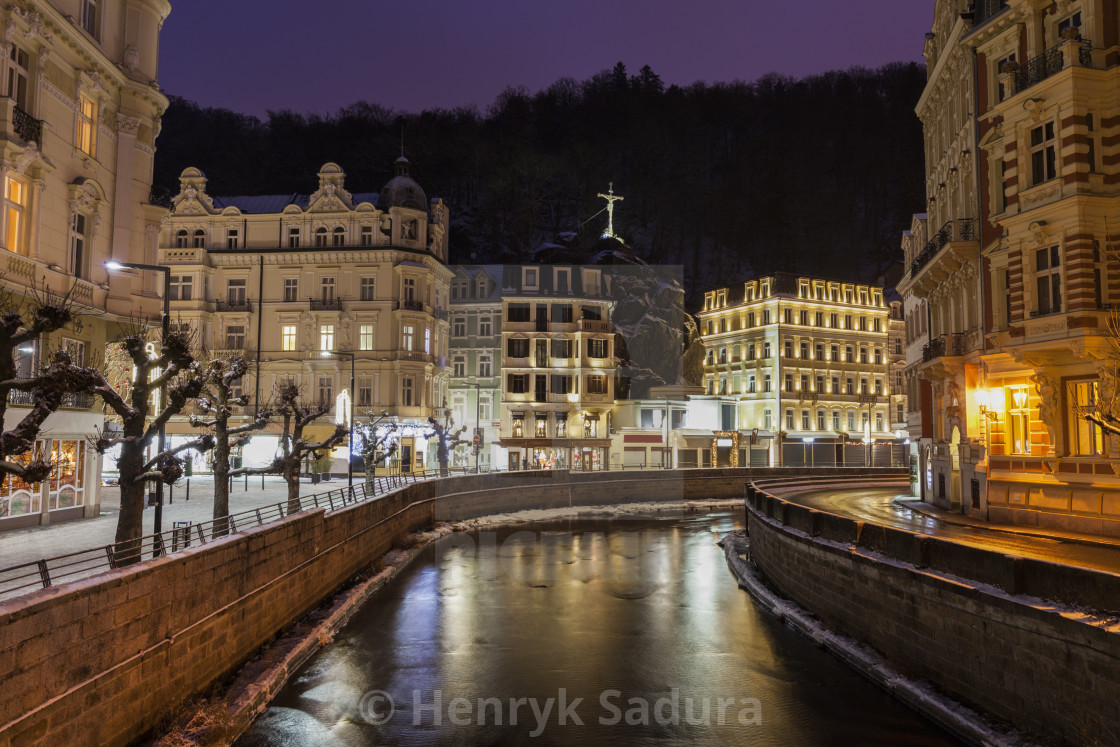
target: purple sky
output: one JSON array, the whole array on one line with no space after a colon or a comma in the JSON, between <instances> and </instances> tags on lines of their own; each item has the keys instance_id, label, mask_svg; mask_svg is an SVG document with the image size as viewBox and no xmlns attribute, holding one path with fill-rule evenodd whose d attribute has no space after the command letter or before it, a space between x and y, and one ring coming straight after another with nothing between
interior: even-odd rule
<instances>
[{"instance_id":1,"label":"purple sky","mask_svg":"<svg viewBox=\"0 0 1120 747\"><path fill-rule=\"evenodd\" d=\"M798 76L856 65L871 67L896 60L921 60L922 39L932 22L934 0L803 0L799 2L744 0L499 0L472 2L465 0L315 0L176 0L161 36L161 85L166 92L207 104L262 116L269 108L326 113L362 99L407 111L472 104L485 108L506 85L524 85L533 92L566 75L581 80L622 60L632 73L648 63L667 85L706 81L751 80L772 71Z\"/></svg>"}]
</instances>

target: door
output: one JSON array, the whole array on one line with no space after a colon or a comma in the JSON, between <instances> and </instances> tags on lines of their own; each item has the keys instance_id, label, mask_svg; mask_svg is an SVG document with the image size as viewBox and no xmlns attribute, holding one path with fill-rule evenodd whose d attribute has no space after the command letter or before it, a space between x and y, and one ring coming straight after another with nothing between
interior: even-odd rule
<instances>
[{"instance_id":1,"label":"door","mask_svg":"<svg viewBox=\"0 0 1120 747\"><path fill-rule=\"evenodd\" d=\"M408 444L401 444L401 469L403 473L408 473L412 471L412 456L413 454L412 445Z\"/></svg>"},{"instance_id":2,"label":"door","mask_svg":"<svg viewBox=\"0 0 1120 747\"><path fill-rule=\"evenodd\" d=\"M960 466L960 432L958 427L954 425L950 445L950 466L951 470L950 485L951 510L960 510L962 514L966 512L962 499L961 473Z\"/></svg>"}]
</instances>

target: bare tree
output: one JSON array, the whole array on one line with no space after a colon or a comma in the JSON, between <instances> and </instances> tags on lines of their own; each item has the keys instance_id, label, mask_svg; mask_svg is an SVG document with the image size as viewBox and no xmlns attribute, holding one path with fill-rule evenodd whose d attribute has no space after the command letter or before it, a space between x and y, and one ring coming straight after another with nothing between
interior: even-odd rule
<instances>
[{"instance_id":1,"label":"bare tree","mask_svg":"<svg viewBox=\"0 0 1120 747\"><path fill-rule=\"evenodd\" d=\"M399 442L399 426L394 422L377 427L378 421L388 416L388 412L383 410L380 416L375 416L373 412L368 413L368 422L355 429L360 442L360 451L367 479L373 475L377 466L385 462L396 453Z\"/></svg>"},{"instance_id":2,"label":"bare tree","mask_svg":"<svg viewBox=\"0 0 1120 747\"><path fill-rule=\"evenodd\" d=\"M1083 403L1071 390L1070 400L1077 415L1098 426L1105 432L1113 436L1120 436L1120 403L1116 402L1119 396L1118 385L1120 378L1120 310L1112 309L1107 320L1108 330L1109 354L1104 367L1100 370L1096 389L1093 397Z\"/></svg>"},{"instance_id":3,"label":"bare tree","mask_svg":"<svg viewBox=\"0 0 1120 747\"><path fill-rule=\"evenodd\" d=\"M228 534L229 496L229 477L248 473L244 468L231 470L230 453L248 442L254 432L262 430L270 422L271 410L267 408L258 410L251 421L231 427L230 420L236 413L236 409L249 405L249 395L237 394L236 390L249 369L249 365L243 356L235 355L231 357L211 357L209 361L198 369L197 375L203 382L197 405L199 413L191 416L190 421L194 427L207 429L214 439L213 458L214 490L213 517L215 521L213 533L216 537Z\"/></svg>"},{"instance_id":4,"label":"bare tree","mask_svg":"<svg viewBox=\"0 0 1120 747\"><path fill-rule=\"evenodd\" d=\"M441 423L437 418L429 416L428 421L432 432L429 437L437 440L437 457L441 476L445 476L449 473L448 466L450 453L456 446L465 444L470 445L471 441L460 437L466 430L466 425L462 426L457 429L454 428L454 420L447 410Z\"/></svg>"},{"instance_id":5,"label":"bare tree","mask_svg":"<svg viewBox=\"0 0 1120 747\"><path fill-rule=\"evenodd\" d=\"M98 382L96 370L75 366L68 351L60 350L54 353L49 364L36 371L20 370L18 354L28 355L27 347L37 345L42 336L58 330L74 322L75 316L72 302L68 296L59 296L45 288L33 291L25 319L24 302L10 291L0 291L0 385L0 424L4 419L11 399L22 399L32 407L12 429L0 433L0 475L13 475L30 484L41 482L50 475L53 466L42 454L33 453L35 442L45 420L60 407L66 394L91 392Z\"/></svg>"},{"instance_id":6,"label":"bare tree","mask_svg":"<svg viewBox=\"0 0 1120 747\"><path fill-rule=\"evenodd\" d=\"M304 428L330 411L330 403L320 402L313 405L304 404L301 400L299 386L293 383L284 383L277 389L277 402L272 412L282 418L282 433L280 441L280 452L268 466L238 470L238 474L280 474L288 485L288 508L290 512L299 511L299 480L302 460L309 453L330 449L342 443L349 436L347 427L338 423L333 433L319 443L308 443L303 436Z\"/></svg>"},{"instance_id":7,"label":"bare tree","mask_svg":"<svg viewBox=\"0 0 1120 747\"><path fill-rule=\"evenodd\" d=\"M146 458L146 449L170 418L181 413L191 400L198 397L203 387L203 379L192 374L195 364L186 336L172 332L164 338L158 355L149 355L146 336L134 328L119 344L131 360L136 372L126 397L98 372L99 381L94 391L121 421L120 435L104 433L96 440L96 448L101 454L118 445L121 449L118 463L121 506L116 534L116 543L126 543L115 558L119 564L130 564L140 560L139 541L143 532L143 504L146 485L158 481L171 485L182 475L183 469L179 453L188 450L204 452L213 448L213 436L206 434ZM167 387L167 406L152 418L153 394L163 387Z\"/></svg>"}]
</instances>

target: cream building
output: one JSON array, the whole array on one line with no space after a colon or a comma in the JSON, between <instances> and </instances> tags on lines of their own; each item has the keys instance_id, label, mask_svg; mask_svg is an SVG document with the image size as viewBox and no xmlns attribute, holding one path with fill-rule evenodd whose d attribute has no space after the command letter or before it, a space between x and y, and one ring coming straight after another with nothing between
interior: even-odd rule
<instances>
[{"instance_id":1,"label":"cream building","mask_svg":"<svg viewBox=\"0 0 1120 747\"><path fill-rule=\"evenodd\" d=\"M434 451L418 436L429 415L442 415L448 392L448 305L451 270L447 268L449 211L440 199L429 200L409 174L409 163L403 156L395 162L396 174L379 193L349 193L341 167L329 162L319 170L317 190L305 195L222 197L208 195L206 177L194 167L182 171L179 191L159 234L159 262L171 268L171 304L174 323L188 327L205 348L240 352L261 365L242 385L253 403L267 401L282 380L299 383L307 399L333 403L331 418L314 427L311 437L318 437L349 417L351 401L360 423L366 413L387 410L391 419L405 427L398 455L400 467L412 471L434 465ZM268 462L276 448L278 425L273 424L264 436L255 437L243 456L249 464ZM341 449L333 471L345 471L345 449ZM180 422L175 430L184 434L190 427Z\"/></svg>"},{"instance_id":2,"label":"cream building","mask_svg":"<svg viewBox=\"0 0 1120 747\"><path fill-rule=\"evenodd\" d=\"M611 319L610 274L599 266L506 265L502 285L502 422L500 443L508 461L502 468L564 468L594 470L609 469L611 414L615 399L617 361Z\"/></svg>"},{"instance_id":3,"label":"cream building","mask_svg":"<svg viewBox=\"0 0 1120 747\"><path fill-rule=\"evenodd\" d=\"M26 374L52 350L67 347L78 361L97 361L107 342L119 336L118 323L133 315L152 318L158 315L157 279L153 274L108 275L104 261L155 263L159 209L149 205L155 140L167 101L158 86L158 33L171 8L166 0L19 0L0 8L3 46L0 109L0 179L3 183L0 214L0 283L19 298L43 283L57 293L69 293L80 308L78 322L38 342L19 365ZM0 487L0 530L99 515L101 459L86 440L105 419L90 397L71 397L44 424L37 447L57 460L60 468L49 481L33 487L9 478ZM26 414L25 403L14 396L3 427L9 428Z\"/></svg>"},{"instance_id":4,"label":"cream building","mask_svg":"<svg viewBox=\"0 0 1120 747\"><path fill-rule=\"evenodd\" d=\"M746 439L755 436L754 452L748 455L753 465L896 463L902 459L892 444L890 398L889 310L879 287L785 274L779 274L745 282L741 286L708 291L698 319L705 348L705 392L719 401L718 429L712 436L713 466L737 466L746 455Z\"/></svg>"}]
</instances>

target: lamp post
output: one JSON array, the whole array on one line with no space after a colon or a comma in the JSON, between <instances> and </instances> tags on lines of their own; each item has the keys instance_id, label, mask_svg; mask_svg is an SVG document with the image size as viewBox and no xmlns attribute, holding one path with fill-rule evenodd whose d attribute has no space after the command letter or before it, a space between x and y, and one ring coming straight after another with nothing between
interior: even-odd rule
<instances>
[{"instance_id":1,"label":"lamp post","mask_svg":"<svg viewBox=\"0 0 1120 747\"><path fill-rule=\"evenodd\" d=\"M321 351L324 355L349 357L351 363L349 389L349 414L348 418L349 430L347 449L347 464L348 486L353 488L353 456L352 452L354 441L354 416L355 354L351 351Z\"/></svg>"},{"instance_id":2,"label":"lamp post","mask_svg":"<svg viewBox=\"0 0 1120 747\"><path fill-rule=\"evenodd\" d=\"M163 273L163 295L161 325L161 349L169 333L170 307L170 268L165 266L140 263L132 263L109 260L104 263L104 267L111 272L125 269L144 270ZM156 481L156 501L154 517L154 531L157 536L154 545L153 556L162 555L162 543L160 537L162 526L163 482ZM165 422L161 422L158 432L157 455L164 453L166 442ZM166 386L160 386L159 409L161 415L166 405Z\"/></svg>"},{"instance_id":3,"label":"lamp post","mask_svg":"<svg viewBox=\"0 0 1120 747\"><path fill-rule=\"evenodd\" d=\"M869 393L862 393L858 395L858 401L867 405L868 414L866 444L867 444L866 457L867 461L866 466L871 467L873 462L872 445L873 441L872 434L872 404L878 402L878 395Z\"/></svg>"},{"instance_id":4,"label":"lamp post","mask_svg":"<svg viewBox=\"0 0 1120 747\"><path fill-rule=\"evenodd\" d=\"M472 439L475 453L475 473L479 474L479 457L481 449L481 438L482 430L480 420L480 388L481 382L476 380L476 425L474 438Z\"/></svg>"}]
</instances>

